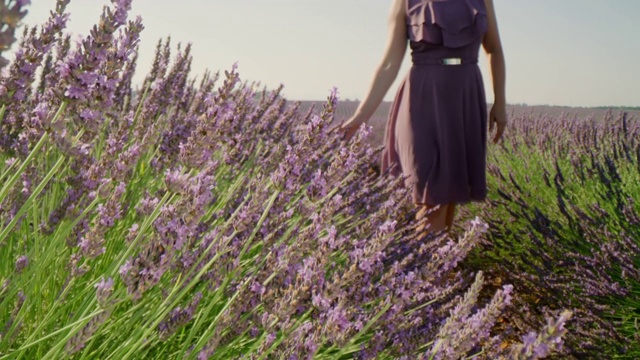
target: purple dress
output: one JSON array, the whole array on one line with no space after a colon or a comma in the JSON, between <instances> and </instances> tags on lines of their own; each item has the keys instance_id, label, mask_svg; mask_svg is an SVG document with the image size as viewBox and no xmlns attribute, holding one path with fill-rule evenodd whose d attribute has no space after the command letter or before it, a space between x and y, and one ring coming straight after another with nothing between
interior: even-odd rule
<instances>
[{"instance_id":1,"label":"purple dress","mask_svg":"<svg viewBox=\"0 0 640 360\"><path fill-rule=\"evenodd\" d=\"M480 45L487 28L487 19L484 0L405 0L408 38L410 45L413 65L398 90L386 126L384 142L385 147L381 161L381 169L397 176L401 174L407 176L406 185L413 188L413 202L432 205L485 200L487 194L486 177L487 109L482 75L477 64ZM443 59L455 58L461 64L442 64Z\"/></svg>"}]
</instances>

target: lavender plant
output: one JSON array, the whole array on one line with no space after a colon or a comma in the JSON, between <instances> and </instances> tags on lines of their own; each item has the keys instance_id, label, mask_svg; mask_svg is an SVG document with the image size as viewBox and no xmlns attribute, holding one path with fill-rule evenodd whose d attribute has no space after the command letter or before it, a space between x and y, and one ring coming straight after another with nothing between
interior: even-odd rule
<instances>
[{"instance_id":1,"label":"lavender plant","mask_svg":"<svg viewBox=\"0 0 640 360\"><path fill-rule=\"evenodd\" d=\"M0 71L10 62L5 58L1 56L2 52L9 50L12 44L16 41L15 32L19 24L20 20L26 16L27 12L24 8L30 3L30 0L3 0L0 4Z\"/></svg>"},{"instance_id":2,"label":"lavender plant","mask_svg":"<svg viewBox=\"0 0 640 360\"><path fill-rule=\"evenodd\" d=\"M63 358L265 359L270 358L358 359L493 357L507 351L537 358L559 349L559 332L503 347L493 345L504 337L494 326L510 305L514 290L508 284L483 300L477 297L483 284L482 272L472 275L459 266L489 229L478 217L459 238L417 235L414 210L401 178L371 174L368 162L380 154L364 142L370 129L364 128L347 144L330 129L338 99L335 88L322 110L303 113L280 96L281 88L256 94L258 84L242 81L235 65L223 74L205 74L198 83L190 77L191 45L172 47L170 41L159 42L153 67L139 90L131 88L142 21L128 19L131 0L114 0L103 11L98 23L76 48L64 33L67 0L60 0L44 27L27 32L7 73L0 81L8 91L2 95L0 165L0 354L0 359ZM38 84L34 75L39 68L43 71Z\"/></svg>"},{"instance_id":3,"label":"lavender plant","mask_svg":"<svg viewBox=\"0 0 640 360\"><path fill-rule=\"evenodd\" d=\"M640 355L638 321L638 291L640 283L639 233L640 167L640 123L623 112L617 118L610 112L605 119L564 117L558 118L526 116L514 119L508 139L499 151L494 152L490 179L494 190L491 202L481 210L490 225L488 241L471 256L470 268L482 268L500 280L511 283L527 297L516 297L515 304L528 311L517 312L514 322L521 331L543 324L545 315L563 309L573 309L574 317L564 341L570 358L636 358Z\"/></svg>"}]
</instances>

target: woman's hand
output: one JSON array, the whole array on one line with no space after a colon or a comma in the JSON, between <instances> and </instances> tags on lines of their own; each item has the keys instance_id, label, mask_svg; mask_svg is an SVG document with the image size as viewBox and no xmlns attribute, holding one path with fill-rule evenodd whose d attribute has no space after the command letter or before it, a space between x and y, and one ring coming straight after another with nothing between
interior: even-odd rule
<instances>
[{"instance_id":1,"label":"woman's hand","mask_svg":"<svg viewBox=\"0 0 640 360\"><path fill-rule=\"evenodd\" d=\"M360 118L356 116L354 116L343 122L338 126L335 129L343 134L343 139L347 141L351 139L356 133L361 125L366 122Z\"/></svg>"},{"instance_id":2,"label":"woman's hand","mask_svg":"<svg viewBox=\"0 0 640 360\"><path fill-rule=\"evenodd\" d=\"M375 72L370 88L365 98L359 105L355 115L332 130L340 130L344 135L343 139L348 140L355 135L361 125L369 120L379 106L391 85L395 80L400 68L409 43L407 39L406 10L406 0L393 0L388 17L388 35L383 57Z\"/></svg>"},{"instance_id":3,"label":"woman's hand","mask_svg":"<svg viewBox=\"0 0 640 360\"><path fill-rule=\"evenodd\" d=\"M494 104L489 115L489 132L491 133L495 127L497 127L493 142L496 143L500 140L507 125L506 102L506 92L505 88L506 76L506 69L505 60L499 33L493 0L484 0L487 13L488 23L488 28L483 39L482 45L488 54L492 77L494 93Z\"/></svg>"},{"instance_id":4,"label":"woman's hand","mask_svg":"<svg viewBox=\"0 0 640 360\"><path fill-rule=\"evenodd\" d=\"M494 144L498 142L501 138L507 125L507 119L506 106L503 104L497 103L492 106L489 116L489 133L493 132L494 128L496 128L496 132L493 139Z\"/></svg>"}]
</instances>

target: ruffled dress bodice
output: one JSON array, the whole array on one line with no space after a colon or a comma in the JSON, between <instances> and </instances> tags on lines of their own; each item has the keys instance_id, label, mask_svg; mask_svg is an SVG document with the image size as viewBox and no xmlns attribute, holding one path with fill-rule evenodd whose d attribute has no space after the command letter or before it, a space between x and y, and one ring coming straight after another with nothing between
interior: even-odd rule
<instances>
[{"instance_id":1,"label":"ruffled dress bodice","mask_svg":"<svg viewBox=\"0 0 640 360\"><path fill-rule=\"evenodd\" d=\"M483 36L487 29L487 18L484 0L407 0L407 31L409 39L413 42L425 42L440 45L449 48L458 48L471 44Z\"/></svg>"}]
</instances>

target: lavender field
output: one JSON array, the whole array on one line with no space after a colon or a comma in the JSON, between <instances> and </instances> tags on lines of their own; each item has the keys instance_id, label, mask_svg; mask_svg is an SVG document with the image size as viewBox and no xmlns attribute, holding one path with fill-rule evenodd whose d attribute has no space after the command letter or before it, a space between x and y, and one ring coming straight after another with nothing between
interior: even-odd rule
<instances>
[{"instance_id":1,"label":"lavender field","mask_svg":"<svg viewBox=\"0 0 640 360\"><path fill-rule=\"evenodd\" d=\"M153 65L142 86L133 85L142 20L129 18L131 0L113 0L80 44L75 45L66 32L68 0L59 0L47 23L18 35L0 37L3 51L12 45L16 58L1 64L0 91L0 359L616 359L640 359L640 121L636 112L598 110L588 114L554 114L513 107L510 126L504 142L489 149L490 200L463 208L452 235L420 235L413 205L402 179L379 173L378 162L388 103L381 107L372 122L347 143L331 128L354 111L358 103L340 100L335 88L322 103L285 100L280 89L262 92L236 67L206 74L191 74L191 47L159 40ZM4 0L2 34L14 33L28 1Z\"/></svg>"},{"instance_id":2,"label":"lavender field","mask_svg":"<svg viewBox=\"0 0 640 360\"><path fill-rule=\"evenodd\" d=\"M640 108L633 107L620 109L612 108L591 108L585 107L581 108L573 107L554 106L542 105L538 106L518 105L507 105L507 111L511 119L532 118L538 118L542 117L553 118L566 118L572 121L578 122L585 119L589 120L602 119L607 116L612 112L617 115L621 111L627 112L629 117L637 119L640 118ZM392 102L388 101L384 101L378 108L368 123L372 128L371 134L366 139L367 143L374 147L383 146L383 141L385 126ZM360 101L347 99L340 102L335 112L335 123L345 120L354 114ZM300 102L300 110L305 111L312 108L317 108L322 105L322 101L316 101L304 100Z\"/></svg>"}]
</instances>

